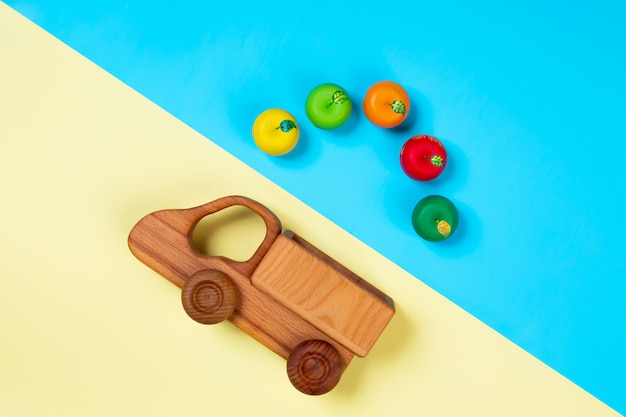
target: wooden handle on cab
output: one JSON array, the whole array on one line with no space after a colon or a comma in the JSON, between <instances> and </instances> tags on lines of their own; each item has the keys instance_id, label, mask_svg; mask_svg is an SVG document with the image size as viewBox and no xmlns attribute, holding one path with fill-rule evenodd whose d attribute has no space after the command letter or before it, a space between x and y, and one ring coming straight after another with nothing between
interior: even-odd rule
<instances>
[{"instance_id":1,"label":"wooden handle on cab","mask_svg":"<svg viewBox=\"0 0 626 417\"><path fill-rule=\"evenodd\" d=\"M243 206L248 208L260 216L263 220L266 226L266 233L262 242L250 259L246 261L240 262L232 261L233 266L246 276L250 277L274 241L280 234L282 230L282 226L277 216L265 206L258 202L247 197L241 196L227 196L199 206L189 209L183 211L190 222L190 227L187 232L190 238L194 228L203 217L212 214L229 207L238 206Z\"/></svg>"}]
</instances>

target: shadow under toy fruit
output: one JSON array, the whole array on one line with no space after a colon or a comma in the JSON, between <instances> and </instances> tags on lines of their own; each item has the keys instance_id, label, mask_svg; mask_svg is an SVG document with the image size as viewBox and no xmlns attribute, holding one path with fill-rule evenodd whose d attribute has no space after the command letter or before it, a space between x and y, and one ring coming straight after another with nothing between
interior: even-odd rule
<instances>
[{"instance_id":1,"label":"shadow under toy fruit","mask_svg":"<svg viewBox=\"0 0 626 417\"><path fill-rule=\"evenodd\" d=\"M389 297L297 235L289 231L283 232L279 219L268 208L253 200L240 196L228 196L194 208L157 211L144 217L132 229L128 241L131 251L138 259L182 289L182 304L189 316L200 323L213 324L228 320L269 348L287 360L287 374L292 384L303 393L314 395L326 393L336 386L342 374L354 356L366 356L394 314L394 303ZM194 228L203 217L232 206L245 206L261 216L266 226L266 233L263 241L249 260L239 262L223 257L202 255L194 248L191 239Z\"/></svg>"}]
</instances>

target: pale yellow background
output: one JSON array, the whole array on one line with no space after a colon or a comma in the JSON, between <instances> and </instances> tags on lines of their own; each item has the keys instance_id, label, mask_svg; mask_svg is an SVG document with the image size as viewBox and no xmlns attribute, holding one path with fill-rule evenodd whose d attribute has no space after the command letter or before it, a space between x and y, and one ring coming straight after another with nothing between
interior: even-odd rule
<instances>
[{"instance_id":1,"label":"pale yellow background","mask_svg":"<svg viewBox=\"0 0 626 417\"><path fill-rule=\"evenodd\" d=\"M0 193L2 197L0 231L0 416L288 416L611 416L614 412L360 242L5 6L0 2ZM283 360L228 323L210 327L197 324L184 315L179 299L179 290L133 258L126 245L127 232L142 215L161 208L189 207L229 194L245 194L267 204L291 228L391 295L396 300L397 314L367 359L354 359L337 388L323 397L308 397L294 390L288 381ZM253 248L263 232L261 222L246 216L243 227L219 230L210 250L236 251L238 240Z\"/></svg>"}]
</instances>

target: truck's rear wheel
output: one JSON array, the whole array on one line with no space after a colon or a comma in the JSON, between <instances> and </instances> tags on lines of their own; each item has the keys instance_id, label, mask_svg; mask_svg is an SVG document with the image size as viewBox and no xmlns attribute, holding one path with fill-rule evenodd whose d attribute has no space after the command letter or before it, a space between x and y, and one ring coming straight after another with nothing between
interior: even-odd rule
<instances>
[{"instance_id":1,"label":"truck's rear wheel","mask_svg":"<svg viewBox=\"0 0 626 417\"><path fill-rule=\"evenodd\" d=\"M235 285L229 277L221 271L213 270L203 270L195 273L188 278L182 289L182 303L185 310L190 317L196 321L203 324L216 324L230 317L235 309L237 302L237 289Z\"/></svg>"},{"instance_id":2,"label":"truck's rear wheel","mask_svg":"<svg viewBox=\"0 0 626 417\"><path fill-rule=\"evenodd\" d=\"M306 394L313 395L318 395L326 393L336 386L341 376L341 359L339 354L335 348L330 344L321 340L308 340L301 343L291 352L287 361L287 370L288 376L292 384L300 391Z\"/></svg>"}]
</instances>

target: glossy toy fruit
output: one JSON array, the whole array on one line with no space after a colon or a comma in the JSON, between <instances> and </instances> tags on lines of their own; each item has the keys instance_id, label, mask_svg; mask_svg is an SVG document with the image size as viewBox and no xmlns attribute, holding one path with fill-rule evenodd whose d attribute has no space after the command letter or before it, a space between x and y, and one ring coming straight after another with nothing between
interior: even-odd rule
<instances>
[{"instance_id":1,"label":"glossy toy fruit","mask_svg":"<svg viewBox=\"0 0 626 417\"><path fill-rule=\"evenodd\" d=\"M410 106L410 101L407 93L402 86L397 83L390 81L381 81L371 86L366 93L363 103L363 109L366 116L373 124L383 128L392 128L401 124L406 118L409 112Z\"/></svg>"},{"instance_id":2,"label":"glossy toy fruit","mask_svg":"<svg viewBox=\"0 0 626 417\"><path fill-rule=\"evenodd\" d=\"M300 135L299 128L294 117L287 111L280 109L270 109L261 113L256 119L252 128L252 136L257 146L264 152L270 155L278 156L283 155L291 151L297 145Z\"/></svg>"},{"instance_id":3,"label":"glossy toy fruit","mask_svg":"<svg viewBox=\"0 0 626 417\"><path fill-rule=\"evenodd\" d=\"M439 195L431 195L424 198L417 203L412 213L412 224L414 229L420 237L428 241L435 242L444 240L450 237L456 229L458 224L458 212L455 205L448 199Z\"/></svg>"},{"instance_id":4,"label":"glossy toy fruit","mask_svg":"<svg viewBox=\"0 0 626 417\"><path fill-rule=\"evenodd\" d=\"M336 84L326 83L315 87L309 94L306 99L305 108L307 116L316 127L324 129L333 129L339 127L347 121L352 111L352 102L346 91L340 86Z\"/></svg>"},{"instance_id":5,"label":"glossy toy fruit","mask_svg":"<svg viewBox=\"0 0 626 417\"><path fill-rule=\"evenodd\" d=\"M447 163L447 155L444 145L437 139L428 135L419 135L411 138L405 143L400 153L400 159L401 167L408 176L416 180L423 181L428 181L434 179L442 173Z\"/></svg>"}]
</instances>

